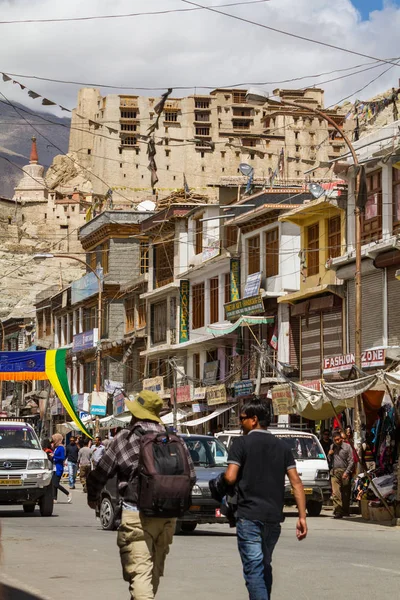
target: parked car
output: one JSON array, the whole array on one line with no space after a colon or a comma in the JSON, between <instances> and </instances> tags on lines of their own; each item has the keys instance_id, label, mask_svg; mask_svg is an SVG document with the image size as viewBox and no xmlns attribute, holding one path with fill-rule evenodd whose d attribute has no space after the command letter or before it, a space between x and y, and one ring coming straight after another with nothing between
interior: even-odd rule
<instances>
[{"instance_id":1,"label":"parked car","mask_svg":"<svg viewBox=\"0 0 400 600\"><path fill-rule=\"evenodd\" d=\"M52 466L41 446L33 427L21 419L0 420L0 505L22 505L25 513L33 513L38 503L41 516L51 516L53 512Z\"/></svg>"},{"instance_id":2,"label":"parked car","mask_svg":"<svg viewBox=\"0 0 400 600\"><path fill-rule=\"evenodd\" d=\"M214 437L208 436L187 434L181 436L188 448L195 467L197 480L192 492L192 503L185 516L177 521L176 533L190 533L194 531L198 524L209 524L227 522L226 518L220 513L220 504L211 498L208 482L226 469L227 463L227 451L224 445ZM115 529L115 515L119 500L116 477L107 482L101 493L96 513L103 529L110 530Z\"/></svg>"},{"instance_id":3,"label":"parked car","mask_svg":"<svg viewBox=\"0 0 400 600\"><path fill-rule=\"evenodd\" d=\"M329 468L326 456L317 437L313 434L305 431L278 427L271 427L267 430L272 434L278 437L288 444L296 461L296 466L303 483L306 496L306 505L309 516L320 516L324 501L330 499L331 491L329 473ZM229 430L216 434L217 439L223 443L228 450L235 437L242 435L241 430ZM293 491L286 476L285 493L285 505L290 506L295 505Z\"/></svg>"}]
</instances>

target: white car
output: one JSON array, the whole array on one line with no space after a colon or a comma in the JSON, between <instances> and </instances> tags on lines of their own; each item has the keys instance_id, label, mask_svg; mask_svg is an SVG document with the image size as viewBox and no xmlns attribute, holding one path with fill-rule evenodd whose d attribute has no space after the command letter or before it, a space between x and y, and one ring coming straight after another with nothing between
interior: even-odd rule
<instances>
[{"instance_id":1,"label":"white car","mask_svg":"<svg viewBox=\"0 0 400 600\"><path fill-rule=\"evenodd\" d=\"M33 428L22 419L6 420L0 419L0 505L22 505L25 512L32 513L38 503L41 516L51 516L53 512L52 465L48 459L46 454L42 449L38 438Z\"/></svg>"},{"instance_id":2,"label":"white car","mask_svg":"<svg viewBox=\"0 0 400 600\"><path fill-rule=\"evenodd\" d=\"M289 445L296 462L297 469L303 483L306 496L307 506L307 511L310 516L318 516L321 512L324 500L328 500L331 495L329 468L326 456L317 437L312 433L300 430L281 428L283 427L269 427L268 431L281 439ZM240 430L229 430L216 434L216 437L229 448L234 438L243 434ZM295 505L293 491L286 476L285 491L285 505Z\"/></svg>"}]
</instances>

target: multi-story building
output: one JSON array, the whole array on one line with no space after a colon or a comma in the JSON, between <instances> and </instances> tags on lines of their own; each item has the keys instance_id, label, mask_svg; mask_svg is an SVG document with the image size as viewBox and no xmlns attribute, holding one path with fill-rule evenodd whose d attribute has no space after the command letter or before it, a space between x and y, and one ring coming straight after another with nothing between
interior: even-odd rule
<instances>
[{"instance_id":1,"label":"multi-story building","mask_svg":"<svg viewBox=\"0 0 400 600\"><path fill-rule=\"evenodd\" d=\"M290 180L304 181L304 172L314 168L313 177L324 177L320 164L340 154L344 145L326 122L302 109L283 106L271 101L259 107L246 101L246 89L217 89L206 95L195 94L184 98L168 98L159 120L159 128L155 130L156 154L155 159L159 181L155 190L151 189L147 153L148 131L157 119L156 107L160 98L131 95L110 95L103 97L97 89L84 88L79 91L77 106L73 112L69 148L69 153L74 156L82 171L80 175L73 171L67 158L57 157L57 164L60 171L64 163L63 189L81 187L89 178L95 193L106 194L108 187L114 188L114 203L128 207L130 202L148 198L152 195L167 196L173 190L182 186L184 173L191 189L201 190L208 189L208 194L217 196L219 187L232 186L232 177L239 178L235 183L236 189L243 181L239 169L240 162L250 163L254 169L254 183L263 185L275 173L275 179L286 183ZM304 90L276 90L273 94L314 107L323 108L323 90L312 88ZM327 111L342 127L345 117L336 109Z\"/></svg>"}]
</instances>

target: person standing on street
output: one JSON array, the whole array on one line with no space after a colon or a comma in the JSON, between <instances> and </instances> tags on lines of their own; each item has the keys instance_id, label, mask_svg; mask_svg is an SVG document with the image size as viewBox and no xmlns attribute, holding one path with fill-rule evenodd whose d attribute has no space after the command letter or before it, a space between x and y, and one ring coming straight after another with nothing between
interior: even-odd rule
<instances>
[{"instance_id":1,"label":"person standing on street","mask_svg":"<svg viewBox=\"0 0 400 600\"><path fill-rule=\"evenodd\" d=\"M330 436L330 432L329 429L324 429L323 431L320 439L320 443L324 451L327 457L332 444L332 440Z\"/></svg>"},{"instance_id":2,"label":"person standing on street","mask_svg":"<svg viewBox=\"0 0 400 600\"><path fill-rule=\"evenodd\" d=\"M334 511L333 518L340 519L350 514L350 507L351 485L352 475L354 468L353 450L351 445L344 441L340 430L335 430L333 434L333 443L328 454L328 460L330 464Z\"/></svg>"},{"instance_id":3,"label":"person standing on street","mask_svg":"<svg viewBox=\"0 0 400 600\"><path fill-rule=\"evenodd\" d=\"M69 444L66 447L66 459L68 468L69 484L69 489L75 489L76 478L77 472L77 466L79 449L76 443L76 438L73 436L71 436Z\"/></svg>"},{"instance_id":4,"label":"person standing on street","mask_svg":"<svg viewBox=\"0 0 400 600\"><path fill-rule=\"evenodd\" d=\"M103 455L105 451L105 447L102 443L102 439L98 434L95 438L95 443L91 448L91 455L92 467L95 468L99 462Z\"/></svg>"},{"instance_id":5,"label":"person standing on street","mask_svg":"<svg viewBox=\"0 0 400 600\"><path fill-rule=\"evenodd\" d=\"M83 492L85 493L87 492L86 481L87 483L87 478L91 470L91 456L92 452L88 445L88 439L86 438L81 442L82 446L79 451L78 456L78 462L80 478L80 481L83 487Z\"/></svg>"},{"instance_id":6,"label":"person standing on street","mask_svg":"<svg viewBox=\"0 0 400 600\"><path fill-rule=\"evenodd\" d=\"M52 441L54 446L53 461L53 477L52 481L53 487L53 494L54 502L57 503L57 493L59 489L63 493L68 496L67 502L71 504L72 498L70 492L63 487L60 483L63 473L64 469L65 455L65 450L63 444L63 438L61 434L57 433L52 436Z\"/></svg>"},{"instance_id":7,"label":"person standing on street","mask_svg":"<svg viewBox=\"0 0 400 600\"><path fill-rule=\"evenodd\" d=\"M126 401L126 405L133 416L130 429L125 429L116 435L95 469L90 473L87 480L88 506L95 509L102 489L107 480L117 475L119 492L122 499L122 516L117 538L124 579L129 583L132 600L151 600L155 597L164 568L165 560L172 542L176 524L176 518L170 518L147 516L138 510L139 486L139 457L141 449L141 441L147 434L156 433L167 435L159 415L163 407L163 399L154 392L143 390L134 401ZM194 485L196 478L193 464L186 446L182 441L190 472L190 484Z\"/></svg>"},{"instance_id":8,"label":"person standing on street","mask_svg":"<svg viewBox=\"0 0 400 600\"><path fill-rule=\"evenodd\" d=\"M268 402L254 399L243 406L240 416L244 436L235 438L228 454L228 467L224 476L226 484L230 486L236 485L238 498L237 513L237 533L238 547L243 566L243 572L250 600L269 600L271 596L272 580L272 568L271 563L273 551L281 532L281 523L284 519L283 515L285 476L289 478L299 513L296 529L297 539L301 541L307 537L306 506L304 490L291 450L282 440L268 432L267 428L270 424L270 412Z\"/></svg>"}]
</instances>

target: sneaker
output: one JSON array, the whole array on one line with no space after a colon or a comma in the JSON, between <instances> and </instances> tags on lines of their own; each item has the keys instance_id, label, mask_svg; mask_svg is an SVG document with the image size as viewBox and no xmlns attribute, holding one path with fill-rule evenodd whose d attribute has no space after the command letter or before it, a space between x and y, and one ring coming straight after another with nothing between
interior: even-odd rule
<instances>
[{"instance_id":1,"label":"sneaker","mask_svg":"<svg viewBox=\"0 0 400 600\"><path fill-rule=\"evenodd\" d=\"M53 502L55 504L57 504L58 501L54 499Z\"/></svg>"},{"instance_id":2,"label":"sneaker","mask_svg":"<svg viewBox=\"0 0 400 600\"><path fill-rule=\"evenodd\" d=\"M70 503L68 504L72 503L72 496L69 494L68 496L67 503Z\"/></svg>"}]
</instances>

